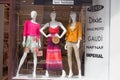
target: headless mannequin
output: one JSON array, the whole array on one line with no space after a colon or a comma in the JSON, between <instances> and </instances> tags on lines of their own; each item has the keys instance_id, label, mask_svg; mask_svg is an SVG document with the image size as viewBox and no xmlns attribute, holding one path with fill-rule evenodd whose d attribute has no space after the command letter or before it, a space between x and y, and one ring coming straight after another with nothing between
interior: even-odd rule
<instances>
[{"instance_id":1,"label":"headless mannequin","mask_svg":"<svg viewBox=\"0 0 120 80\"><path fill-rule=\"evenodd\" d=\"M62 27L60 28L64 31L63 32L61 35L57 34L54 35L60 38L62 38L66 32L66 30L62 24L62 23L55 20L56 16L56 14L53 10L53 12L51 12L50 16L51 20L50 23L46 23L41 29L40 31L46 38L51 36L51 34L46 35L43 31L44 29L50 26L53 28L55 28L57 26ZM66 76L66 72L63 70L62 69L62 73L61 77L65 77ZM45 75L47 77L49 77L49 74L47 69ZM50 24L50 25L49 26L49 24Z\"/></svg>"},{"instance_id":2,"label":"headless mannequin","mask_svg":"<svg viewBox=\"0 0 120 80\"><path fill-rule=\"evenodd\" d=\"M67 56L68 54L68 61L69 69L69 73L68 77L72 77L73 76L72 67L72 51L68 51L70 50L66 48L69 48L67 47L67 43L66 41L65 48L66 49L68 50L67 54L68 52ZM78 51L78 54L74 48L76 60L77 62L78 70L79 74L78 72L78 77L81 78L81 64L79 55L79 51ZM72 30L74 30L75 29L76 21L77 23L76 18L76 13L75 12L71 12L70 15L70 17L72 21L70 28ZM79 50L80 44L81 38L79 36L77 43L75 43L77 48Z\"/></svg>"},{"instance_id":3,"label":"headless mannequin","mask_svg":"<svg viewBox=\"0 0 120 80\"><path fill-rule=\"evenodd\" d=\"M21 59L19 65L16 76L17 76L18 78L19 74L20 69L24 62L30 49L29 50L25 50ZM36 77L36 71L37 61L37 57L36 52L35 52L31 50L33 54L33 57L34 61L33 59L34 64L33 71L33 77ZM36 11L32 11L31 14L31 19L32 17L31 21L32 23L37 24L38 24L36 21L37 12ZM26 37L24 35L23 40L22 44L23 46L23 47L27 48L25 47L26 41ZM39 47L41 47L40 38L39 40ZM34 27L34 26L33 25L33 27Z\"/></svg>"}]
</instances>

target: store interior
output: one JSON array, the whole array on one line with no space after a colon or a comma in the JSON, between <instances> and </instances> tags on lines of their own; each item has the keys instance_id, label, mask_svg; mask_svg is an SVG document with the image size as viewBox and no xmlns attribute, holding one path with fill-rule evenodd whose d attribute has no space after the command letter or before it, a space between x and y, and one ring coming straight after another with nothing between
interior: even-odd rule
<instances>
[{"instance_id":1,"label":"store interior","mask_svg":"<svg viewBox=\"0 0 120 80\"><path fill-rule=\"evenodd\" d=\"M10 5L6 4L4 6L4 31L3 35L4 33L3 38L3 61L2 59L3 63L3 68L2 72L3 78L1 79L6 80L7 80L8 76L8 50L9 44L8 46L8 41L9 35L8 37L9 23L9 6Z\"/></svg>"}]
</instances>

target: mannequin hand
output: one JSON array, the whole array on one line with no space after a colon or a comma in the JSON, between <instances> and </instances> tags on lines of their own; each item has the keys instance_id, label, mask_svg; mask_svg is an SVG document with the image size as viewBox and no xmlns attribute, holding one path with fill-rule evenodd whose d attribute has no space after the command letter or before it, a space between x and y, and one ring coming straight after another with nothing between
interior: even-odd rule
<instances>
[{"instance_id":1,"label":"mannequin hand","mask_svg":"<svg viewBox=\"0 0 120 80\"><path fill-rule=\"evenodd\" d=\"M68 47L67 41L64 47L66 51L67 49L67 45Z\"/></svg>"},{"instance_id":2,"label":"mannequin hand","mask_svg":"<svg viewBox=\"0 0 120 80\"><path fill-rule=\"evenodd\" d=\"M76 45L77 45L77 48L81 47L80 46L80 40L79 40Z\"/></svg>"},{"instance_id":3,"label":"mannequin hand","mask_svg":"<svg viewBox=\"0 0 120 80\"><path fill-rule=\"evenodd\" d=\"M52 35L50 34L49 34L45 37L50 37Z\"/></svg>"},{"instance_id":4,"label":"mannequin hand","mask_svg":"<svg viewBox=\"0 0 120 80\"><path fill-rule=\"evenodd\" d=\"M64 47L65 49L66 51L67 49L67 45L66 43Z\"/></svg>"},{"instance_id":5,"label":"mannequin hand","mask_svg":"<svg viewBox=\"0 0 120 80\"><path fill-rule=\"evenodd\" d=\"M57 36L58 38L62 38L57 34L54 35Z\"/></svg>"},{"instance_id":6,"label":"mannequin hand","mask_svg":"<svg viewBox=\"0 0 120 80\"><path fill-rule=\"evenodd\" d=\"M77 48L79 48L79 43L75 44L77 45Z\"/></svg>"},{"instance_id":7,"label":"mannequin hand","mask_svg":"<svg viewBox=\"0 0 120 80\"><path fill-rule=\"evenodd\" d=\"M41 44L38 44L39 48L41 48Z\"/></svg>"},{"instance_id":8,"label":"mannequin hand","mask_svg":"<svg viewBox=\"0 0 120 80\"><path fill-rule=\"evenodd\" d=\"M23 41L22 44L23 47L25 47L25 41Z\"/></svg>"},{"instance_id":9,"label":"mannequin hand","mask_svg":"<svg viewBox=\"0 0 120 80\"><path fill-rule=\"evenodd\" d=\"M38 47L41 48L41 40L39 39Z\"/></svg>"}]
</instances>

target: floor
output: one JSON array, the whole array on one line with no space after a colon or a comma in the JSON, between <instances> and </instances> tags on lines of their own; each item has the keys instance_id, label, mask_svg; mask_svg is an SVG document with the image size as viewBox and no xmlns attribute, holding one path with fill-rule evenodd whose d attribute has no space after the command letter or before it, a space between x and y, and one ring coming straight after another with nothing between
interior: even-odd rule
<instances>
[{"instance_id":1,"label":"floor","mask_svg":"<svg viewBox=\"0 0 120 80\"><path fill-rule=\"evenodd\" d=\"M17 80L22 79L26 80L24 79L32 80L84 80L83 77L81 79L76 76L71 77L73 78L68 78L67 76L64 78L63 78L59 76L53 76L55 75L48 77L48 78L43 75L37 75L36 78L33 78L31 74L25 74L27 75L20 74L20 76L18 77L13 77L13 80L15 79L15 80L19 79Z\"/></svg>"}]
</instances>

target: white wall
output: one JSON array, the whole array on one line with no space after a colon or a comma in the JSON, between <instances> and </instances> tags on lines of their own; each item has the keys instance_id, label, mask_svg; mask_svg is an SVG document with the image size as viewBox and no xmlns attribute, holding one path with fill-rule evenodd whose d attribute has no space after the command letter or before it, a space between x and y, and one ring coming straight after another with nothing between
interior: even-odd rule
<instances>
[{"instance_id":1,"label":"white wall","mask_svg":"<svg viewBox=\"0 0 120 80\"><path fill-rule=\"evenodd\" d=\"M110 30L110 80L120 80L120 0L111 0L111 15Z\"/></svg>"},{"instance_id":2,"label":"white wall","mask_svg":"<svg viewBox=\"0 0 120 80\"><path fill-rule=\"evenodd\" d=\"M110 23L109 15L110 13L109 9L110 5L109 1L111 0L93 0L93 5L91 6L88 6L86 10L86 25L85 42L85 52L86 56L85 61L85 79L88 80L108 80L109 68L109 32L110 28L109 21ZM94 38L99 37L97 36L100 36L101 40L98 40L98 38L95 40L91 38ZM95 57L95 55L102 55L102 57ZM93 46L93 48L89 48L92 46ZM95 48L97 47L102 47L100 48ZM92 11L91 12L91 8L92 6ZM102 6L103 8L99 7Z\"/></svg>"}]
</instances>

